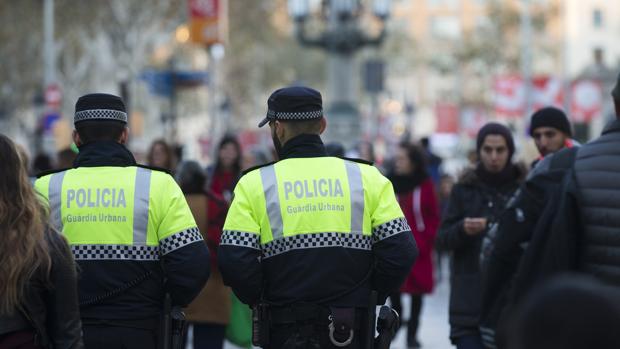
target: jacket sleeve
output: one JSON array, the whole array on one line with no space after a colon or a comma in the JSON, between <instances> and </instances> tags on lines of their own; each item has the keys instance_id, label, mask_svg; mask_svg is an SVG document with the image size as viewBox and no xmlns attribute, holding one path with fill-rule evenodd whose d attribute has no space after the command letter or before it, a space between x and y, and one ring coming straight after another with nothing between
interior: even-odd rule
<instances>
[{"instance_id":1,"label":"jacket sleeve","mask_svg":"<svg viewBox=\"0 0 620 349\"><path fill-rule=\"evenodd\" d=\"M442 250L454 250L464 247L469 239L464 230L463 225L465 216L461 194L461 186L457 184L453 188L444 217L439 228L436 241L436 246Z\"/></svg>"},{"instance_id":2,"label":"jacket sleeve","mask_svg":"<svg viewBox=\"0 0 620 349\"><path fill-rule=\"evenodd\" d=\"M422 215L424 219L425 231L425 240L428 245L428 250L432 250L440 221L439 209L437 197L432 181L428 180L423 186L421 195ZM419 250L422 250L421 246Z\"/></svg>"},{"instance_id":3,"label":"jacket sleeve","mask_svg":"<svg viewBox=\"0 0 620 349\"><path fill-rule=\"evenodd\" d=\"M52 286L46 295L46 303L49 307L46 322L48 334L53 348L62 349L79 349L84 348L82 340L82 331L78 301L76 264L74 262L72 253L68 245L65 240L54 232L50 232L48 238L51 253L52 263L50 275L50 282Z\"/></svg>"},{"instance_id":4,"label":"jacket sleeve","mask_svg":"<svg viewBox=\"0 0 620 349\"><path fill-rule=\"evenodd\" d=\"M378 300L379 304L383 304L388 294L398 289L403 283L418 255L418 250L410 228L396 200L392 185L386 178L378 199L378 205L372 210L371 217L373 229L373 244L372 249L375 261L372 282L372 286L379 294Z\"/></svg>"},{"instance_id":5,"label":"jacket sleeve","mask_svg":"<svg viewBox=\"0 0 620 349\"><path fill-rule=\"evenodd\" d=\"M260 240L260 227L252 209L251 201L244 189L244 182L242 181L235 187L235 194L225 222L221 241L218 251L218 264L225 284L231 287L238 298L245 304L254 305L260 300L263 280L262 274Z\"/></svg>"},{"instance_id":6,"label":"jacket sleeve","mask_svg":"<svg viewBox=\"0 0 620 349\"><path fill-rule=\"evenodd\" d=\"M195 298L205 285L210 274L210 265L208 249L196 224L190 209L181 190L169 175L169 179L161 190L165 196L160 198L164 206L164 213L159 224L158 234L162 264L166 279L166 290L170 293L173 305L186 306Z\"/></svg>"}]
</instances>

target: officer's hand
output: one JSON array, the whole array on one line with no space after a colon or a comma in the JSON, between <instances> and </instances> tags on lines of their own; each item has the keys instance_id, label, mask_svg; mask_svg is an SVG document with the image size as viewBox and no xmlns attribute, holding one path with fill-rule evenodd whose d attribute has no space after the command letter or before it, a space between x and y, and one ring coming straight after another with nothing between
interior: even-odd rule
<instances>
[{"instance_id":1,"label":"officer's hand","mask_svg":"<svg viewBox=\"0 0 620 349\"><path fill-rule=\"evenodd\" d=\"M473 236L478 235L485 231L487 224L487 219L482 217L476 218L472 218L466 217L464 220L464 230L467 235Z\"/></svg>"}]
</instances>

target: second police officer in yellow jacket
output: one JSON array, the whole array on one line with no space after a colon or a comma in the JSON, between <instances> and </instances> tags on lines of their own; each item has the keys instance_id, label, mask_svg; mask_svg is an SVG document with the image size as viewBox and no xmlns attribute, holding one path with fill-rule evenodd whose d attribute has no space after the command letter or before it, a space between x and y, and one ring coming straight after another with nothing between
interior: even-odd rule
<instances>
[{"instance_id":1,"label":"second police officer in yellow jacket","mask_svg":"<svg viewBox=\"0 0 620 349\"><path fill-rule=\"evenodd\" d=\"M254 306L261 319L261 345L265 348L363 348L367 330L369 301L373 290L379 292L378 303L383 304L388 293L399 288L417 256L417 248L409 227L396 200L391 183L374 167L367 163L328 156L320 137L326 126L320 92L307 87L288 87L276 91L269 97L267 117L258 126L269 125L279 161L247 172L237 183L218 252L218 261L224 280L244 303Z\"/></svg>"},{"instance_id":2,"label":"second police officer in yellow jacket","mask_svg":"<svg viewBox=\"0 0 620 349\"><path fill-rule=\"evenodd\" d=\"M124 145L128 139L127 116L123 101L117 96L102 94L89 94L81 97L76 104L74 140L80 151L73 168L59 171L40 177L35 184L38 191L48 202L52 224L68 241L79 267L78 289L85 348L157 348L157 337L161 335L160 321L165 292L169 294L173 305L186 306L200 292L209 275L209 258L208 251L181 190L169 174L137 165L133 156Z\"/></svg>"}]
</instances>

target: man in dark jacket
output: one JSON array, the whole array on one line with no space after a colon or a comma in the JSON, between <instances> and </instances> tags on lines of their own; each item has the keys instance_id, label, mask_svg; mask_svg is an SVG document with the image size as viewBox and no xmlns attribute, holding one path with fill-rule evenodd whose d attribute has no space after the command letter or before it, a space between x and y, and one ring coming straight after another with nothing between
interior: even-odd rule
<instances>
[{"instance_id":1,"label":"man in dark jacket","mask_svg":"<svg viewBox=\"0 0 620 349\"><path fill-rule=\"evenodd\" d=\"M620 103L620 77L612 93L616 112L616 120L607 125L600 137L579 148L572 171L563 184L563 195L559 213L555 220L549 243L540 267L548 274L567 270L574 270L589 274L616 288L620 288L620 233L617 228L620 224L620 183L617 179L620 172Z\"/></svg>"},{"instance_id":2,"label":"man in dark jacket","mask_svg":"<svg viewBox=\"0 0 620 349\"><path fill-rule=\"evenodd\" d=\"M505 126L495 123L489 123L479 131L477 139L477 151L480 162L475 169L466 171L452 191L448 207L439 231L436 244L440 249L452 251L452 265L450 307L451 340L459 349L474 348L483 348L478 325L481 289L480 281L479 257L482 240L491 225L504 209L508 200L518 187L522 172L511 161L514 151L514 142L510 131Z\"/></svg>"}]
</instances>

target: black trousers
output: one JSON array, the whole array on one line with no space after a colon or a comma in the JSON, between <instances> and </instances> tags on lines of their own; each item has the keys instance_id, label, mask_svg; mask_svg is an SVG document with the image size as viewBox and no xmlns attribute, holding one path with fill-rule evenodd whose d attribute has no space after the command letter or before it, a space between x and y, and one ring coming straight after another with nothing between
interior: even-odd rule
<instances>
[{"instance_id":1,"label":"black trousers","mask_svg":"<svg viewBox=\"0 0 620 349\"><path fill-rule=\"evenodd\" d=\"M157 349L157 336L156 331L152 330L117 326L91 325L83 325L83 338L86 349Z\"/></svg>"},{"instance_id":2,"label":"black trousers","mask_svg":"<svg viewBox=\"0 0 620 349\"><path fill-rule=\"evenodd\" d=\"M407 324L407 344L411 345L417 342L417 333L419 325L420 316L422 305L422 295L411 294L411 302L410 317ZM392 306L399 314L401 319L401 324L403 321L403 317L401 297L401 293L395 293L390 295L390 299Z\"/></svg>"}]
</instances>

